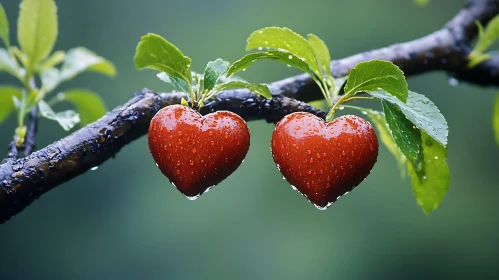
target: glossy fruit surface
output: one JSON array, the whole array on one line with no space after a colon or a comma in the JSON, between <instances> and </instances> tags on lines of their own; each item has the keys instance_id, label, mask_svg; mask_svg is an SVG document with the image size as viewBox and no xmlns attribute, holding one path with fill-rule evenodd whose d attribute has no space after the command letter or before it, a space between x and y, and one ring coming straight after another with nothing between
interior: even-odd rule
<instances>
[{"instance_id":1,"label":"glossy fruit surface","mask_svg":"<svg viewBox=\"0 0 499 280\"><path fill-rule=\"evenodd\" d=\"M287 181L320 209L326 209L341 196L350 191L364 180L369 174L377 159L378 153L378 140L375 132L369 122L357 116L352 115L342 116L328 123L309 113L297 112L288 115L278 122L272 136L271 148L275 163Z\"/></svg>"},{"instance_id":2,"label":"glossy fruit surface","mask_svg":"<svg viewBox=\"0 0 499 280\"><path fill-rule=\"evenodd\" d=\"M220 111L203 116L192 109L181 105L173 105L161 109L153 118L149 126L148 140L150 151L161 172L175 185L177 189L190 199L194 199L232 174L243 161L248 151L250 143L250 135L249 130L244 120L235 113L224 111Z\"/></svg>"}]
</instances>

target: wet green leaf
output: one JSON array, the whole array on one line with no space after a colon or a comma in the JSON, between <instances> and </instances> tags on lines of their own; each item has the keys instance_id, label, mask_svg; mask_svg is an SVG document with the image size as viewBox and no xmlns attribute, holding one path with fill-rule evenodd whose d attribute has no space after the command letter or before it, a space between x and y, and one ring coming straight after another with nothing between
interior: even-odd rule
<instances>
[{"instance_id":1,"label":"wet green leaf","mask_svg":"<svg viewBox=\"0 0 499 280\"><path fill-rule=\"evenodd\" d=\"M171 76L164 72L157 73L157 77L161 80L172 85L173 86L175 90L186 93L190 93L190 89L188 84L186 82L175 76Z\"/></svg>"},{"instance_id":2,"label":"wet green leaf","mask_svg":"<svg viewBox=\"0 0 499 280\"><path fill-rule=\"evenodd\" d=\"M16 87L12 86L0 86L0 124L4 122L10 114L14 111L15 107L14 101L13 97L16 97L19 101L22 97L22 93L21 88Z\"/></svg>"},{"instance_id":3,"label":"wet green leaf","mask_svg":"<svg viewBox=\"0 0 499 280\"><path fill-rule=\"evenodd\" d=\"M166 73L171 76L174 76L183 80L189 85L191 82L191 72L190 67L191 63L191 59L183 55L178 48L157 34L149 33L141 38L136 50L135 57L135 64L137 69L151 68Z\"/></svg>"},{"instance_id":4,"label":"wet green leaf","mask_svg":"<svg viewBox=\"0 0 499 280\"><path fill-rule=\"evenodd\" d=\"M10 47L9 30L9 23L8 18L6 14L2 4L0 2L0 38L4 43L7 49Z\"/></svg>"},{"instance_id":5,"label":"wet green leaf","mask_svg":"<svg viewBox=\"0 0 499 280\"><path fill-rule=\"evenodd\" d=\"M50 54L57 38L58 31L57 12L57 8L54 0L22 0L20 7L20 12L18 20L18 40L21 47L28 57L31 67L35 65Z\"/></svg>"},{"instance_id":6,"label":"wet green leaf","mask_svg":"<svg viewBox=\"0 0 499 280\"><path fill-rule=\"evenodd\" d=\"M76 111L79 113L81 121L81 125L84 126L95 121L104 116L107 111L106 107L102 99L98 94L88 90L84 89L73 89L57 95L59 100L69 102L76 107Z\"/></svg>"},{"instance_id":7,"label":"wet green leaf","mask_svg":"<svg viewBox=\"0 0 499 280\"><path fill-rule=\"evenodd\" d=\"M369 109L363 109L362 111L366 114L369 119L374 125L378 131L380 140L385 146L388 150L396 159L400 170L401 176L403 179L405 176L407 159L401 151L395 142L390 129L383 113L381 112Z\"/></svg>"},{"instance_id":8,"label":"wet green leaf","mask_svg":"<svg viewBox=\"0 0 499 280\"><path fill-rule=\"evenodd\" d=\"M204 89L209 91L209 90L213 89L221 76L225 73L226 73L229 67L230 63L227 61L223 60L219 58L214 61L210 61L207 65L204 74Z\"/></svg>"},{"instance_id":9,"label":"wet green leaf","mask_svg":"<svg viewBox=\"0 0 499 280\"><path fill-rule=\"evenodd\" d=\"M449 188L450 176L450 172L445 159L447 156L447 149L442 145L433 139L423 131L421 133L422 140L423 164L424 176L419 176L411 162L408 163L408 169L411 179L414 193L418 203L426 214L431 212L438 207Z\"/></svg>"},{"instance_id":10,"label":"wet green leaf","mask_svg":"<svg viewBox=\"0 0 499 280\"><path fill-rule=\"evenodd\" d=\"M383 90L396 97L403 102L406 102L408 94L408 86L403 72L394 64L392 62L380 60L372 60L370 61L358 63L351 71L345 86L344 90L346 94L354 94L360 92L367 92L369 93L374 91Z\"/></svg>"},{"instance_id":11,"label":"wet green leaf","mask_svg":"<svg viewBox=\"0 0 499 280\"><path fill-rule=\"evenodd\" d=\"M215 88L215 89L212 94L214 94L226 89L233 88L245 88L249 89L252 93L258 94L266 98L270 98L273 96L272 95L269 89L266 85L254 84L252 84L244 82L237 81L234 81L223 84L222 84Z\"/></svg>"},{"instance_id":12,"label":"wet green leaf","mask_svg":"<svg viewBox=\"0 0 499 280\"><path fill-rule=\"evenodd\" d=\"M114 65L110 62L103 58L97 55L93 52L83 47L78 47L69 50L65 56L61 68L60 72L60 76L61 82L66 81L85 71L91 71L103 74L112 77L116 75L116 71Z\"/></svg>"},{"instance_id":13,"label":"wet green leaf","mask_svg":"<svg viewBox=\"0 0 499 280\"><path fill-rule=\"evenodd\" d=\"M297 57L307 63L317 77L322 77L320 69L313 49L309 42L300 35L287 28L273 27L268 27L256 31L251 34L247 41L247 50L256 49L263 50L261 49L268 48L286 51Z\"/></svg>"},{"instance_id":14,"label":"wet green leaf","mask_svg":"<svg viewBox=\"0 0 499 280\"><path fill-rule=\"evenodd\" d=\"M276 50L271 50L264 52L258 52L245 55L245 56L232 64L227 72L227 76L230 76L240 71L244 71L244 70L255 62L262 59L268 59L277 60L290 66L295 67L313 76L314 74L310 69L308 64L296 56L286 51Z\"/></svg>"},{"instance_id":15,"label":"wet green leaf","mask_svg":"<svg viewBox=\"0 0 499 280\"><path fill-rule=\"evenodd\" d=\"M407 119L398 106L383 100L382 101L382 105L385 115L386 121L391 131L396 144L402 152L418 169L418 171L421 170L421 162L422 158L421 151L421 134L419 130L415 128L411 121Z\"/></svg>"},{"instance_id":16,"label":"wet green leaf","mask_svg":"<svg viewBox=\"0 0 499 280\"><path fill-rule=\"evenodd\" d=\"M79 114L72 110L68 110L56 113L55 113L45 101L42 100L38 103L40 114L44 117L51 120L57 121L62 128L67 131L74 127L78 123L80 122L80 118Z\"/></svg>"},{"instance_id":17,"label":"wet green leaf","mask_svg":"<svg viewBox=\"0 0 499 280\"><path fill-rule=\"evenodd\" d=\"M411 121L417 128L421 129L445 147L447 145L448 129L447 123L444 117L440 112L436 105L424 95L409 91L409 94L406 103L404 103L383 91L376 91L369 94L398 106L407 119Z\"/></svg>"},{"instance_id":18,"label":"wet green leaf","mask_svg":"<svg viewBox=\"0 0 499 280\"><path fill-rule=\"evenodd\" d=\"M313 34L308 34L308 40L316 56L319 65L323 74L322 77L326 80L333 86L333 82L331 74L330 63L331 59L330 56L329 51L325 43L317 36Z\"/></svg>"}]
</instances>

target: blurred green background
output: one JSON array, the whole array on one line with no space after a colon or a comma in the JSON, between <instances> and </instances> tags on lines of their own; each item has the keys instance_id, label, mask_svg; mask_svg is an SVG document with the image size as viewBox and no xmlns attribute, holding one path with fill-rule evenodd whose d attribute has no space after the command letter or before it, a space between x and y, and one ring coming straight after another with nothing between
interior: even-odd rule
<instances>
[{"instance_id":1,"label":"blurred green background","mask_svg":"<svg viewBox=\"0 0 499 280\"><path fill-rule=\"evenodd\" d=\"M326 211L319 211L283 181L273 162L268 148L273 126L260 120L248 123L253 137L247 159L232 176L194 202L186 200L156 168L149 153L145 136L125 148L113 160L47 193L10 221L0 226L0 279L363 279L367 278L394 279L478 279L499 277L499 202L498 175L499 149L494 142L491 127L492 103L496 89L485 89L468 85L450 86L444 72L409 78L410 88L431 98L447 118L450 129L448 162L451 170L451 189L438 210L426 217L416 203L408 180L401 180L394 160L383 146L373 172L354 192L342 198ZM169 91L169 87L157 79L153 71L135 71L133 60L135 47L140 37L148 32L157 32L172 42L193 59L193 70L202 71L207 61L220 57L233 61L244 54L245 40L252 31L267 26L286 26L302 34L315 33L325 40L334 59L420 37L441 27L465 4L464 0L435 0L422 9L409 0L299 0L208 1L110 0L59 0L58 4L60 30L56 50L83 45L114 62L119 72L115 80L89 73L82 75L64 87L87 87L101 93L109 108L122 104L144 87L159 91ZM280 64L262 62L244 73L247 79L257 82L270 82L298 73ZM42 120L39 127L39 148L68 134L54 123ZM13 116L0 128L0 146L6 151L14 129L15 121ZM2 0L14 29L20 1ZM3 74L0 78L1 84L14 82Z\"/></svg>"}]
</instances>

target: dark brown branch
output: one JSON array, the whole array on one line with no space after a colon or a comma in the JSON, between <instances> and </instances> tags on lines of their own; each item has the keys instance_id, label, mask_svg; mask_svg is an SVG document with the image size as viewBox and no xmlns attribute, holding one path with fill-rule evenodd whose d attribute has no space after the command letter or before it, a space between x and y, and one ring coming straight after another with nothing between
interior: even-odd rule
<instances>
[{"instance_id":1,"label":"dark brown branch","mask_svg":"<svg viewBox=\"0 0 499 280\"><path fill-rule=\"evenodd\" d=\"M149 122L156 112L167 105L178 104L183 93L156 94L147 90L134 96L129 102L116 108L97 121L29 156L15 160L10 159L0 166L0 222L4 222L27 206L42 194L115 156L123 146L147 133ZM495 58L471 70L466 68L470 41L476 34L475 19L485 24L499 11L498 0L477 0L469 2L443 29L417 40L363 53L331 62L331 67L335 76L345 76L359 62L374 59L390 60L399 66L407 76L438 70L443 70L463 80L481 85L498 85L497 70L499 60ZM324 113L299 100L308 101L322 98L319 89L307 75L299 75L270 84L273 98L268 100L252 94L248 90L226 91L220 93L203 108L202 113L220 110L230 110L240 115L247 120L265 119L269 122L275 122L287 114L297 111L306 111L324 118Z\"/></svg>"}]
</instances>

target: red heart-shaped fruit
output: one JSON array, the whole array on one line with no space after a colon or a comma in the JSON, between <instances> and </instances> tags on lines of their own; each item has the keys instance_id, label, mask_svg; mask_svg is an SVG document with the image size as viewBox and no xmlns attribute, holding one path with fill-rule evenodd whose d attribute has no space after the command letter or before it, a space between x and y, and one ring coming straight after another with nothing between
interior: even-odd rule
<instances>
[{"instance_id":1,"label":"red heart-shaped fruit","mask_svg":"<svg viewBox=\"0 0 499 280\"><path fill-rule=\"evenodd\" d=\"M378 151L378 141L375 131L367 121L359 117L352 115L342 116L328 123L309 113L297 112L288 115L278 122L273 133L271 147L274 160L278 168L288 182L312 202L318 209L326 209L341 196L350 191L364 180L369 174L377 159Z\"/></svg>"},{"instance_id":2,"label":"red heart-shaped fruit","mask_svg":"<svg viewBox=\"0 0 499 280\"><path fill-rule=\"evenodd\" d=\"M195 199L215 185L221 182L237 169L244 159L248 151L250 143L250 135L249 130L244 120L236 114L226 111L220 111L203 116L192 109L181 105L172 105L162 109L155 115L151 121L148 134L148 140L150 151L157 165L164 175L169 178L172 184L189 199Z\"/></svg>"}]
</instances>

